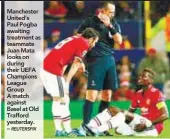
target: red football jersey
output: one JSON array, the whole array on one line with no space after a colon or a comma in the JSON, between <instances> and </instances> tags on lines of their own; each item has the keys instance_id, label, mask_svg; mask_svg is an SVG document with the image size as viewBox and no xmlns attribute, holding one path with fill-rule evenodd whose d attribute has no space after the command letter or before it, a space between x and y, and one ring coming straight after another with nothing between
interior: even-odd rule
<instances>
[{"instance_id":1,"label":"red football jersey","mask_svg":"<svg viewBox=\"0 0 170 139\"><path fill-rule=\"evenodd\" d=\"M56 45L54 49L45 57L44 62L44 70L45 70L53 74L60 76L62 76L64 66L69 64L73 61L75 56L82 58L84 57L87 52L87 51L89 48L89 46L87 40L80 36L73 36L65 39Z\"/></svg>"},{"instance_id":2,"label":"red football jersey","mask_svg":"<svg viewBox=\"0 0 170 139\"><path fill-rule=\"evenodd\" d=\"M141 115L152 121L157 119L160 115L161 114L159 110L156 105L160 102L164 101L164 99L161 91L160 91L154 87L152 86L151 86L144 92L144 94L142 90L137 91L134 96L132 102L131 107L134 108L140 108L141 112ZM159 134L163 129L163 123L159 123L161 124L156 124L155 127L157 130Z\"/></svg>"}]
</instances>

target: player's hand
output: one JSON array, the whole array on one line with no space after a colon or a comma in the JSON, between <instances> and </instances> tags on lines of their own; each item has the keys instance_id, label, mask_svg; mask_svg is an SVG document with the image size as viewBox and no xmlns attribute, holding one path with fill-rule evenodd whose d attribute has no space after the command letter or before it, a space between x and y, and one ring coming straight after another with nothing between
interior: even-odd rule
<instances>
[{"instance_id":1,"label":"player's hand","mask_svg":"<svg viewBox=\"0 0 170 139\"><path fill-rule=\"evenodd\" d=\"M71 68L72 70L71 69L73 75L74 74L75 74L80 67L81 64L79 59L77 58L75 58L72 64Z\"/></svg>"},{"instance_id":2,"label":"player's hand","mask_svg":"<svg viewBox=\"0 0 170 139\"><path fill-rule=\"evenodd\" d=\"M146 125L144 124L137 124L134 129L136 132L140 132L146 129Z\"/></svg>"},{"instance_id":3,"label":"player's hand","mask_svg":"<svg viewBox=\"0 0 170 139\"><path fill-rule=\"evenodd\" d=\"M110 19L107 15L100 13L99 13L98 17L100 20L101 21L107 26L109 26L111 24Z\"/></svg>"}]
</instances>

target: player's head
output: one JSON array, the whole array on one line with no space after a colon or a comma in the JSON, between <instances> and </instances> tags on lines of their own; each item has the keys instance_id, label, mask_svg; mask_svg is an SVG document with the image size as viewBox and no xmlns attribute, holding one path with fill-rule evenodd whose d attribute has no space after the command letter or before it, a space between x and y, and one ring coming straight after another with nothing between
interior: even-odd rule
<instances>
[{"instance_id":1,"label":"player's head","mask_svg":"<svg viewBox=\"0 0 170 139\"><path fill-rule=\"evenodd\" d=\"M101 7L101 12L106 15L111 19L115 16L115 4L111 1L107 1L109 2L106 1L104 2L102 2Z\"/></svg>"},{"instance_id":2,"label":"player's head","mask_svg":"<svg viewBox=\"0 0 170 139\"><path fill-rule=\"evenodd\" d=\"M145 68L140 75L138 79L138 84L141 85L148 85L153 83L154 75L155 77L155 72L152 70L148 68Z\"/></svg>"},{"instance_id":3,"label":"player's head","mask_svg":"<svg viewBox=\"0 0 170 139\"><path fill-rule=\"evenodd\" d=\"M87 28L82 32L81 36L88 40L89 44L89 47L90 49L93 48L99 39L100 34L94 29L92 28Z\"/></svg>"}]
</instances>

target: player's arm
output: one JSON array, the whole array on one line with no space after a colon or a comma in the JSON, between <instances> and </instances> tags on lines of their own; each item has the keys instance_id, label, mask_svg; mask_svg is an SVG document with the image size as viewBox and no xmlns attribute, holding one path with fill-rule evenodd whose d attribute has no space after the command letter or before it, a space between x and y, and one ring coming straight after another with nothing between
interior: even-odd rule
<instances>
[{"instance_id":1,"label":"player's arm","mask_svg":"<svg viewBox=\"0 0 170 139\"><path fill-rule=\"evenodd\" d=\"M66 64L63 68L63 75L65 73L67 66Z\"/></svg>"},{"instance_id":2,"label":"player's arm","mask_svg":"<svg viewBox=\"0 0 170 139\"><path fill-rule=\"evenodd\" d=\"M116 43L120 45L122 42L122 37L120 27L117 23L114 28L112 24L111 23L108 27L109 30L111 34L113 39L115 42Z\"/></svg>"},{"instance_id":3,"label":"player's arm","mask_svg":"<svg viewBox=\"0 0 170 139\"><path fill-rule=\"evenodd\" d=\"M100 16L99 14L98 18L107 26L110 33L111 33L112 37L115 42L116 43L120 45L122 42L122 37L120 27L114 19L115 24L113 27L112 23L113 22L111 22L109 17L103 14Z\"/></svg>"},{"instance_id":4,"label":"player's arm","mask_svg":"<svg viewBox=\"0 0 170 139\"><path fill-rule=\"evenodd\" d=\"M158 91L156 92L155 93L155 97L157 97L153 100L155 100L155 104L157 108L158 109L160 114L158 115L160 115L156 120L152 121L153 126L155 124L156 124L160 123L166 120L166 118L167 120L169 116L166 104L164 100L164 98L162 92Z\"/></svg>"},{"instance_id":5,"label":"player's arm","mask_svg":"<svg viewBox=\"0 0 170 139\"><path fill-rule=\"evenodd\" d=\"M69 83L70 82L72 78L79 69L82 69L82 71L85 71L85 67L83 62L82 62L81 58L77 57L75 57L70 69L65 79L66 79L66 82Z\"/></svg>"},{"instance_id":6,"label":"player's arm","mask_svg":"<svg viewBox=\"0 0 170 139\"><path fill-rule=\"evenodd\" d=\"M85 65L83 61L80 57L76 57L74 58L78 61L76 62L79 62L79 66L78 71L83 72L85 72Z\"/></svg>"},{"instance_id":7,"label":"player's arm","mask_svg":"<svg viewBox=\"0 0 170 139\"><path fill-rule=\"evenodd\" d=\"M169 116L166 104L164 101L160 101L162 102L158 102L156 105L156 106L159 110L160 111L160 115L159 118L155 119L157 120L152 121L152 125L154 125L162 122L168 119L169 117Z\"/></svg>"},{"instance_id":8,"label":"player's arm","mask_svg":"<svg viewBox=\"0 0 170 139\"><path fill-rule=\"evenodd\" d=\"M131 104L128 110L129 112L134 113L136 110L138 106L137 101L135 96L135 94L132 98Z\"/></svg>"},{"instance_id":9,"label":"player's arm","mask_svg":"<svg viewBox=\"0 0 170 139\"><path fill-rule=\"evenodd\" d=\"M168 119L169 118L168 114L169 116L165 102L162 101L158 103L157 102L156 106L159 110L160 111L160 115L156 120L152 121L148 121L147 123L143 124L137 124L135 128L133 129L137 132L140 132L147 128L148 127L152 126L153 125L158 124Z\"/></svg>"}]
</instances>

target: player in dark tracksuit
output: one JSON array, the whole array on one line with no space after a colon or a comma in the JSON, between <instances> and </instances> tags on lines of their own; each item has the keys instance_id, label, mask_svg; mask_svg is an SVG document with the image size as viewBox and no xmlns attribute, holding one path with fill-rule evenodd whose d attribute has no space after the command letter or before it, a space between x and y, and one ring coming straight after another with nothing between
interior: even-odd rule
<instances>
[{"instance_id":1,"label":"player in dark tracksuit","mask_svg":"<svg viewBox=\"0 0 170 139\"><path fill-rule=\"evenodd\" d=\"M89 74L88 77L88 86L86 94L86 99L83 110L83 124L87 124L91 118L91 116L93 109L93 101L94 103L97 97L98 93L98 91L102 91L102 98L99 109L99 112L103 111L103 110L109 106L109 102L111 101L112 91L113 91L118 88L116 69L115 60L113 54L114 56L114 51L113 47L115 42L116 43L121 44L122 40L121 32L119 24L117 22L114 17L115 11L115 5L111 2L104 2L101 7L101 10L98 15L92 16L87 17L84 21L79 27L78 29L78 33L81 33L85 28L90 27L91 27L97 30L100 34L100 38L96 45L96 47L89 52L87 56L88 69L87 67L87 69Z\"/></svg>"}]
</instances>

